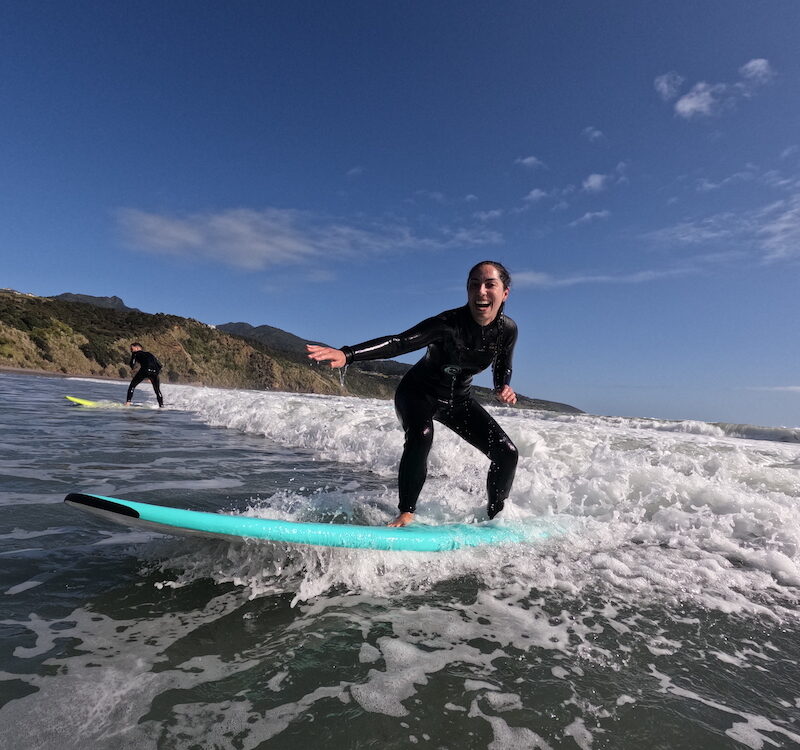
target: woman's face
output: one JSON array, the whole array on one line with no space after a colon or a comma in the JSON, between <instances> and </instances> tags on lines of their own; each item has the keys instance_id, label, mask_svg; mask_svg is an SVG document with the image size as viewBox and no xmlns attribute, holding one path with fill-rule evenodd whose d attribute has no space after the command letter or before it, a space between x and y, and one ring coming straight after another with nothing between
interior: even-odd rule
<instances>
[{"instance_id":1,"label":"woman's face","mask_svg":"<svg viewBox=\"0 0 800 750\"><path fill-rule=\"evenodd\" d=\"M483 264L473 271L467 282L467 292L469 309L475 322L482 326L490 324L497 316L500 306L508 298L509 290L505 288L497 270L493 265Z\"/></svg>"}]
</instances>

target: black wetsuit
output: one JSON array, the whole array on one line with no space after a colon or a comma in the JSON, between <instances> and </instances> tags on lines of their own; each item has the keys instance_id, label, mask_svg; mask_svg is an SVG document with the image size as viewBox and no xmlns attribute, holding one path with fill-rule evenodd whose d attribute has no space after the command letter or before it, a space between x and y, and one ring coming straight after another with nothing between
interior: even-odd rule
<instances>
[{"instance_id":1,"label":"black wetsuit","mask_svg":"<svg viewBox=\"0 0 800 750\"><path fill-rule=\"evenodd\" d=\"M131 403L134 390L145 378L149 379L153 387L159 406L163 408L163 398L160 389L159 373L162 368L161 364L153 354L142 350L139 350L132 353L130 364L131 369L138 363L139 367L138 371L133 377L128 389L126 401Z\"/></svg>"},{"instance_id":2,"label":"black wetsuit","mask_svg":"<svg viewBox=\"0 0 800 750\"><path fill-rule=\"evenodd\" d=\"M395 406L405 433L405 443L399 469L399 512L413 512L427 474L427 459L432 444L434 419L447 426L490 458L491 463L487 480L489 518L501 511L513 483L518 457L517 449L499 425L471 395L471 378L492 364L494 388L498 391L511 382L513 350L517 336L517 324L501 312L493 322L483 327L474 321L467 305L441 313L398 335L375 339L353 346L342 347L347 363L395 357L427 346L427 353L404 376L395 394Z\"/></svg>"}]
</instances>

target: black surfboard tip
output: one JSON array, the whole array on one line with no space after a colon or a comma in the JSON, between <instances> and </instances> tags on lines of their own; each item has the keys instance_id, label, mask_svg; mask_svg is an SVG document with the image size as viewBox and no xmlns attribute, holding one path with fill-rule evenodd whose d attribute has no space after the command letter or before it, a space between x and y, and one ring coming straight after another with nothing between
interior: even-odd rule
<instances>
[{"instance_id":1,"label":"black surfboard tip","mask_svg":"<svg viewBox=\"0 0 800 750\"><path fill-rule=\"evenodd\" d=\"M65 503L76 505L84 506L95 509L135 518L140 518L139 513L133 509L127 506L102 497L81 493L69 493L64 499Z\"/></svg>"}]
</instances>

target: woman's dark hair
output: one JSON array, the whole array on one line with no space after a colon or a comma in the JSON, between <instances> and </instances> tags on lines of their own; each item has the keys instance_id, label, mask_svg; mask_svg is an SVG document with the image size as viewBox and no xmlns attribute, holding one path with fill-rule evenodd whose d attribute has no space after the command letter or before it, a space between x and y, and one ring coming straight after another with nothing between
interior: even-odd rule
<instances>
[{"instance_id":1,"label":"woman's dark hair","mask_svg":"<svg viewBox=\"0 0 800 750\"><path fill-rule=\"evenodd\" d=\"M511 276L507 269L499 262L489 260L485 260L474 265L468 274L468 280L478 268L484 265L492 265L497 271L501 281L506 289L511 288Z\"/></svg>"},{"instance_id":2,"label":"woman's dark hair","mask_svg":"<svg viewBox=\"0 0 800 750\"><path fill-rule=\"evenodd\" d=\"M141 348L143 348L141 344L138 342L133 342L129 345L131 346L135 346Z\"/></svg>"}]
</instances>

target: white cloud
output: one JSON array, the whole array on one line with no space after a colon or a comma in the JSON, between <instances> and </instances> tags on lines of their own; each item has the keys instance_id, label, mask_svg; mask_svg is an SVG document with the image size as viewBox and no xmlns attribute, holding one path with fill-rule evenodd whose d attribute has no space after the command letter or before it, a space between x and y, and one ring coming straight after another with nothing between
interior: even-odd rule
<instances>
[{"instance_id":1,"label":"white cloud","mask_svg":"<svg viewBox=\"0 0 800 750\"><path fill-rule=\"evenodd\" d=\"M761 255L763 260L770 263L796 259L800 256L800 192L757 209L741 212L724 212L679 224L646 234L645 238L662 244L699 246L724 242L729 253L744 250Z\"/></svg>"},{"instance_id":2,"label":"white cloud","mask_svg":"<svg viewBox=\"0 0 800 750\"><path fill-rule=\"evenodd\" d=\"M777 170L768 170L761 175L761 179L763 183L771 187L782 189L800 188L800 180L797 176L789 177L784 176Z\"/></svg>"},{"instance_id":3,"label":"white cloud","mask_svg":"<svg viewBox=\"0 0 800 750\"><path fill-rule=\"evenodd\" d=\"M607 175L594 173L588 176L583 182L582 186L584 191L591 192L600 192L606 188L611 176Z\"/></svg>"},{"instance_id":4,"label":"white cloud","mask_svg":"<svg viewBox=\"0 0 800 750\"><path fill-rule=\"evenodd\" d=\"M593 126L588 126L582 130L582 135L586 138L591 142L595 142L604 138L604 134L600 130Z\"/></svg>"},{"instance_id":5,"label":"white cloud","mask_svg":"<svg viewBox=\"0 0 800 750\"><path fill-rule=\"evenodd\" d=\"M606 219L610 216L610 211L605 210L594 212L588 212L579 218L569 224L569 226L574 227L583 224L594 222L594 221Z\"/></svg>"},{"instance_id":6,"label":"white cloud","mask_svg":"<svg viewBox=\"0 0 800 750\"><path fill-rule=\"evenodd\" d=\"M752 97L758 88L770 82L776 74L766 59L758 58L749 61L739 68L740 79L733 83L718 83L712 84L702 81L695 84L688 93L678 99L674 106L675 114L686 119L713 116L728 108L733 107L739 99ZM656 87L666 100L671 97L665 97L657 85Z\"/></svg>"},{"instance_id":7,"label":"white cloud","mask_svg":"<svg viewBox=\"0 0 800 750\"><path fill-rule=\"evenodd\" d=\"M477 196L473 194L469 194L464 197L464 201L467 202L474 202L478 200Z\"/></svg>"},{"instance_id":8,"label":"white cloud","mask_svg":"<svg viewBox=\"0 0 800 750\"><path fill-rule=\"evenodd\" d=\"M800 393L800 386L754 386L749 388L749 390L767 391L776 392L793 392ZM516 274L514 279L516 282Z\"/></svg>"},{"instance_id":9,"label":"white cloud","mask_svg":"<svg viewBox=\"0 0 800 750\"><path fill-rule=\"evenodd\" d=\"M761 249L766 252L765 260L772 262L800 256L800 194L795 194L789 198L770 205L754 216L759 225L756 232L760 240Z\"/></svg>"},{"instance_id":10,"label":"white cloud","mask_svg":"<svg viewBox=\"0 0 800 750\"><path fill-rule=\"evenodd\" d=\"M415 195L428 199L436 203L443 204L447 202L446 196L441 192L437 191L433 191L422 189L416 191Z\"/></svg>"},{"instance_id":11,"label":"white cloud","mask_svg":"<svg viewBox=\"0 0 800 750\"><path fill-rule=\"evenodd\" d=\"M699 245L720 240L728 240L736 236L740 231L736 225L740 220L736 214L726 212L696 220L681 222L673 226L647 233L644 237L665 244L676 244Z\"/></svg>"},{"instance_id":12,"label":"white cloud","mask_svg":"<svg viewBox=\"0 0 800 750\"><path fill-rule=\"evenodd\" d=\"M502 217L505 213L503 209L492 209L494 210L481 211L474 213L473 216L480 221L490 221L498 219Z\"/></svg>"},{"instance_id":13,"label":"white cloud","mask_svg":"<svg viewBox=\"0 0 800 750\"><path fill-rule=\"evenodd\" d=\"M797 145L791 145L783 150L780 155L780 158L783 160L788 158L792 156L800 151L800 147Z\"/></svg>"},{"instance_id":14,"label":"white cloud","mask_svg":"<svg viewBox=\"0 0 800 750\"><path fill-rule=\"evenodd\" d=\"M521 157L515 160L514 164L520 164L531 169L539 167L544 167L544 163L539 159L535 156L529 156L527 157Z\"/></svg>"},{"instance_id":15,"label":"white cloud","mask_svg":"<svg viewBox=\"0 0 800 750\"><path fill-rule=\"evenodd\" d=\"M364 173L364 169L360 166L356 166L347 171L346 176L350 178L358 177Z\"/></svg>"},{"instance_id":16,"label":"white cloud","mask_svg":"<svg viewBox=\"0 0 800 750\"><path fill-rule=\"evenodd\" d=\"M756 178L756 168L749 164L746 169L742 170L715 182L706 178L701 178L697 181L696 188L698 192L710 192L735 183L750 181Z\"/></svg>"},{"instance_id":17,"label":"white cloud","mask_svg":"<svg viewBox=\"0 0 800 750\"><path fill-rule=\"evenodd\" d=\"M760 58L753 59L739 68L739 72L742 78L755 84L762 85L770 81L775 77L775 73L766 59Z\"/></svg>"},{"instance_id":18,"label":"white cloud","mask_svg":"<svg viewBox=\"0 0 800 750\"><path fill-rule=\"evenodd\" d=\"M784 190L788 192L794 189L800 189L800 174L786 175L775 169L762 171L758 165L747 163L741 170L720 179L713 180L705 177L695 179L695 189L699 192L711 192L735 184L746 182L757 181L761 184L777 189ZM688 175L681 180L686 181Z\"/></svg>"},{"instance_id":19,"label":"white cloud","mask_svg":"<svg viewBox=\"0 0 800 750\"><path fill-rule=\"evenodd\" d=\"M681 85L685 79L675 71L671 71L658 77L654 80L654 85L656 90L662 98L666 101L673 99L678 95Z\"/></svg>"},{"instance_id":20,"label":"white cloud","mask_svg":"<svg viewBox=\"0 0 800 750\"><path fill-rule=\"evenodd\" d=\"M441 230L442 238L419 238L413 244L406 246L410 249L444 249L467 246L480 245L495 245L502 244L503 238L501 233L483 228L467 228L463 228Z\"/></svg>"},{"instance_id":21,"label":"white cloud","mask_svg":"<svg viewBox=\"0 0 800 750\"><path fill-rule=\"evenodd\" d=\"M248 270L258 270L282 264L307 264L321 260L333 261L382 253L415 250L438 250L468 246L500 244L503 235L480 227L442 228L427 236L417 236L408 225L398 222L365 222L357 224L298 210L267 208L262 210L233 209L217 213L200 213L181 216L165 215L133 209L121 209L116 213L119 225L131 246L141 250L216 262Z\"/></svg>"},{"instance_id":22,"label":"white cloud","mask_svg":"<svg viewBox=\"0 0 800 750\"><path fill-rule=\"evenodd\" d=\"M632 284L645 283L664 278L671 278L689 273L689 269L674 269L670 270L647 270L626 274L588 274L559 277L543 272L530 271L526 272L515 272L513 276L514 287L528 287L551 288L573 286L583 284Z\"/></svg>"},{"instance_id":23,"label":"white cloud","mask_svg":"<svg viewBox=\"0 0 800 750\"><path fill-rule=\"evenodd\" d=\"M697 116L710 116L718 111L722 106L728 87L724 84L716 84L712 85L705 82L696 83L690 91L679 99L675 105L675 112L680 116L686 119L690 119Z\"/></svg>"},{"instance_id":24,"label":"white cloud","mask_svg":"<svg viewBox=\"0 0 800 750\"><path fill-rule=\"evenodd\" d=\"M523 199L527 202L532 203L538 202L548 196L547 192L542 190L538 188L535 188L528 193Z\"/></svg>"}]
</instances>

